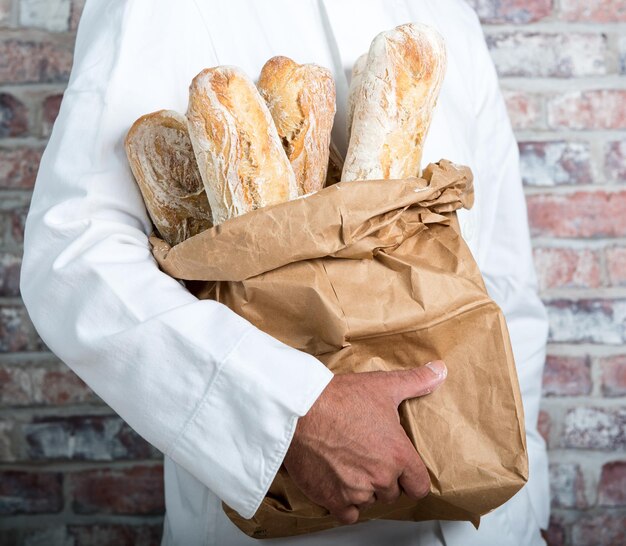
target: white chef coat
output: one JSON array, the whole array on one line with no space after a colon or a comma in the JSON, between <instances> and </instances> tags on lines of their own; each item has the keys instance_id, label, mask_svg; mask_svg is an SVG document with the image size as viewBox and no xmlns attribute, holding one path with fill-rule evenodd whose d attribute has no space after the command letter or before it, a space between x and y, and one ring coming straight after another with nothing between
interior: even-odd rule
<instances>
[{"instance_id":1,"label":"white chef coat","mask_svg":"<svg viewBox=\"0 0 626 546\"><path fill-rule=\"evenodd\" d=\"M378 32L412 20L434 25L445 37L450 62L424 151L424 164L444 158L471 166L475 176L476 202L472 210L458 212L463 233L483 274L490 294L506 314L523 393L530 460L530 482L511 501L483 519L478 532L467 522L409 522L375 521L293 538L263 541L283 545L521 545L543 544L538 529L547 526L549 502L545 448L536 428L547 327L546 314L537 294L517 150L493 66L475 13L459 0L88 0L78 31L73 70L51 138L43 156L26 224L21 290L29 315L45 343L101 396L126 422L165 454L166 514L164 545L244 545L258 542L242 534L221 511L222 499L245 517L253 516L282 461L291 440L298 417L305 414L333 375L319 361L266 335L220 303L196 300L182 285L159 270L149 250L150 221L126 160L122 139L136 118L162 108L186 112L190 79L205 67L227 64L237 65L256 79L264 62L273 55L288 55L300 63L313 62L331 68L337 84L338 110L333 139L344 154L347 147L345 128L347 88L352 64Z\"/></svg>"}]
</instances>

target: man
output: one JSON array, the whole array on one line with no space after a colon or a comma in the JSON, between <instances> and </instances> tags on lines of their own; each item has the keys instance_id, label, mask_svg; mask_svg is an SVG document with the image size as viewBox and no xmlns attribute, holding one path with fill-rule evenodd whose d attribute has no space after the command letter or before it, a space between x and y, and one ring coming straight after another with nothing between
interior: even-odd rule
<instances>
[{"instance_id":1,"label":"man","mask_svg":"<svg viewBox=\"0 0 626 546\"><path fill-rule=\"evenodd\" d=\"M123 137L135 118L162 108L186 111L188 82L205 67L232 63L256 79L265 60L279 54L329 67L335 76L339 106L332 138L344 154L347 148L345 125L348 78L352 64L378 32L412 20L432 25L445 37L448 50L448 69L424 151L424 164L446 158L473 168L477 201L471 211L459 211L462 232L484 276L489 292L507 316L524 399L530 461L530 483L508 503L483 519L478 532L467 522L412 522L374 521L293 538L264 541L269 545L531 545L543 544L538 529L548 525L546 450L536 429L547 320L537 295L516 147L495 73L475 14L460 0L88 0L78 32L73 70L56 125L42 161L26 226L21 289L29 313L44 342L138 432L165 453L166 516L163 544L247 545L257 543L237 530L220 508L222 499L246 518L254 514L282 461L308 494L345 523L355 522L359 509L376 498L394 500L401 488L418 499L429 486L420 461L398 430L395 407L402 399L424 394L442 382L446 369L440 361L417 372L350 375L335 378L319 361L264 334L219 303L197 300L179 283L159 271L149 251L150 222L124 156ZM353 429L363 432L353 452L339 439ZM371 449L381 466L364 464L354 455ZM334 479L329 477L328 468L339 469ZM378 472L377 479L366 480L368 472Z\"/></svg>"}]
</instances>

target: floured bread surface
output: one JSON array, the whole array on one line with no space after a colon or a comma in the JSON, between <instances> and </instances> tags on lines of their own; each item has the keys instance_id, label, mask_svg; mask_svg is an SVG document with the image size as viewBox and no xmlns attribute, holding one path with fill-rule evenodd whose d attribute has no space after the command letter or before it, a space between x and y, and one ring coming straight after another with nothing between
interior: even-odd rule
<instances>
[{"instance_id":1,"label":"floured bread surface","mask_svg":"<svg viewBox=\"0 0 626 546\"><path fill-rule=\"evenodd\" d=\"M286 57L279 56L271 59L264 65L258 83L258 87L269 108L286 153L295 173L299 194L302 195L322 189L326 182L331 134L336 108L336 96L334 80L329 70L314 64L299 64Z\"/></svg>"},{"instance_id":2,"label":"floured bread surface","mask_svg":"<svg viewBox=\"0 0 626 546\"><path fill-rule=\"evenodd\" d=\"M443 38L437 31L427 25L410 23L380 34L372 41L366 64L356 96L350 141L342 175L342 181L368 179L397 179L419 176L422 150L447 66L446 48Z\"/></svg>"},{"instance_id":3,"label":"floured bread surface","mask_svg":"<svg viewBox=\"0 0 626 546\"><path fill-rule=\"evenodd\" d=\"M215 224L258 208L290 200L299 196L294 174L281 143L269 110L254 84L242 71L235 67L222 66L204 70L194 78L190 87L189 104L187 114L189 132L212 211Z\"/></svg>"},{"instance_id":4,"label":"floured bread surface","mask_svg":"<svg viewBox=\"0 0 626 546\"><path fill-rule=\"evenodd\" d=\"M140 189L149 214L161 237L169 244L173 246L198 233L212 226L212 218L210 208L189 137L186 118L178 112L163 110L140 117L133 125L125 138L125 148L131 169Z\"/></svg>"},{"instance_id":5,"label":"floured bread surface","mask_svg":"<svg viewBox=\"0 0 626 546\"><path fill-rule=\"evenodd\" d=\"M366 53L358 57L353 66L351 74L351 78L348 95L347 110L347 130L348 138L350 138L356 100L362 81L362 76L367 64L368 53Z\"/></svg>"}]
</instances>

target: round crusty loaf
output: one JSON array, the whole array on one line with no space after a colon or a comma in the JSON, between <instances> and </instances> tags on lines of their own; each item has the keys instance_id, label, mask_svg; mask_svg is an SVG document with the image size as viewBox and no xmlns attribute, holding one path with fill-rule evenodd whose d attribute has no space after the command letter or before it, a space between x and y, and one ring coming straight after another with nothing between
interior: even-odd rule
<instances>
[{"instance_id":1,"label":"round crusty loaf","mask_svg":"<svg viewBox=\"0 0 626 546\"><path fill-rule=\"evenodd\" d=\"M299 64L286 57L276 56L267 61L262 69L258 83L258 87L268 106L285 150L294 171L300 196L322 189L326 181L331 133L336 107L334 80L329 70L314 64Z\"/></svg>"},{"instance_id":2,"label":"round crusty loaf","mask_svg":"<svg viewBox=\"0 0 626 546\"><path fill-rule=\"evenodd\" d=\"M254 84L239 68L227 66L204 69L193 80L190 87L189 102L187 114L189 133L216 225L228 219L258 208L290 200L298 196L297 188L294 174L281 143L269 110Z\"/></svg>"},{"instance_id":3,"label":"round crusty loaf","mask_svg":"<svg viewBox=\"0 0 626 546\"><path fill-rule=\"evenodd\" d=\"M366 64L356 96L350 141L342 175L342 181L370 179L397 179L419 176L422 150L438 95L446 71L447 61L444 39L437 31L427 25L410 23L380 34L372 41Z\"/></svg>"},{"instance_id":4,"label":"round crusty loaf","mask_svg":"<svg viewBox=\"0 0 626 546\"><path fill-rule=\"evenodd\" d=\"M173 246L198 233L212 226L211 212L189 137L186 118L176 111L162 110L141 117L132 125L125 139L125 149L132 172L139 187L152 222L162 238L169 244Z\"/></svg>"}]
</instances>

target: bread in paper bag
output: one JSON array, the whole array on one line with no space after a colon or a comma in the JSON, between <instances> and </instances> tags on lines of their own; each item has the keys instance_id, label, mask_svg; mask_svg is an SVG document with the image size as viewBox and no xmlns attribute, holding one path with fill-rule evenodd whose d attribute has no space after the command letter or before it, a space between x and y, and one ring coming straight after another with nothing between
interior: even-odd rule
<instances>
[{"instance_id":1,"label":"bread in paper bag","mask_svg":"<svg viewBox=\"0 0 626 546\"><path fill-rule=\"evenodd\" d=\"M430 396L404 401L399 408L401 423L430 473L431 493L417 503L404 495L392 505L376 503L361 512L360 522L371 519L420 520L468 520L478 525L480 517L512 497L527 482L528 470L522 404L505 317L486 291L483 279L470 251L459 232L455 210L474 204L471 170L444 160L426 167L422 178L341 182L304 198L256 210L225 222L173 247L155 237L151 238L155 258L164 272L184 281L199 298L210 297L220 301L264 331L291 346L314 355L335 373L401 370L442 358L449 368L446 382ZM341 525L326 510L305 498L282 466L254 518L247 520L225 505L225 512L243 532L258 539L309 533Z\"/></svg>"}]
</instances>

